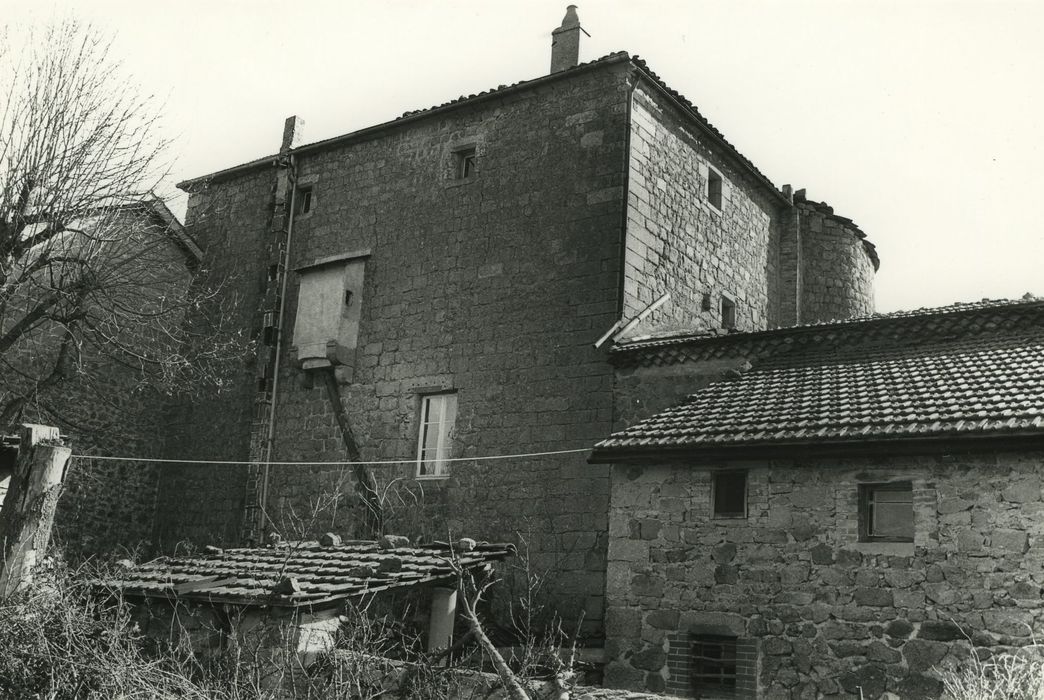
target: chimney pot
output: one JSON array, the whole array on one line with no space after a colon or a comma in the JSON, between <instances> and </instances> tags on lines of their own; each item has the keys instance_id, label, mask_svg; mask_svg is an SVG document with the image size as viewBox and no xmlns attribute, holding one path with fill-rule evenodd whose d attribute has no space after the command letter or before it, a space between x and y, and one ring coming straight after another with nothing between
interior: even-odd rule
<instances>
[{"instance_id":1,"label":"chimney pot","mask_svg":"<svg viewBox=\"0 0 1044 700\"><path fill-rule=\"evenodd\" d=\"M582 30L576 10L577 5L569 5L560 26L552 32L552 52L550 73L555 73L578 65L579 59L579 48L580 34Z\"/></svg>"}]
</instances>

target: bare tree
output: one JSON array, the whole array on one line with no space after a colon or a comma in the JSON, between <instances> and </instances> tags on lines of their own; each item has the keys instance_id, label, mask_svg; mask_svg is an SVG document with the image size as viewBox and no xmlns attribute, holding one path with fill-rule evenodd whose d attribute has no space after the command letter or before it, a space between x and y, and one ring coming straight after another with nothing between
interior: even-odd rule
<instances>
[{"instance_id":1,"label":"bare tree","mask_svg":"<svg viewBox=\"0 0 1044 700\"><path fill-rule=\"evenodd\" d=\"M158 135L158 106L128 83L106 40L91 28L69 21L28 35L21 50L0 49L0 429L16 421L31 404L36 412L55 413L57 404L46 400L49 392L71 377L90 384L99 362L125 370L133 385L151 385L169 393L219 383L231 359L243 354L237 336L215 331L222 314L213 312L215 291L198 268L199 248L152 192L166 173L167 142ZM110 391L98 391L95 400L122 401Z\"/></svg>"}]
</instances>

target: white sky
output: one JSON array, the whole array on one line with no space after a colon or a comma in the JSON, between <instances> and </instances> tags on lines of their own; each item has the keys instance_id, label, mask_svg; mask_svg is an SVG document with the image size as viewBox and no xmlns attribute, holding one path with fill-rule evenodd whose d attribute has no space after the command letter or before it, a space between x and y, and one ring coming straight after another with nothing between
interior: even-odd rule
<instances>
[{"instance_id":1,"label":"white sky","mask_svg":"<svg viewBox=\"0 0 1044 700\"><path fill-rule=\"evenodd\" d=\"M581 61L619 50L642 56L667 83L682 93L778 186L788 182L855 221L878 247L883 263L876 282L878 311L1044 292L1044 234L1040 201L1044 186L1044 94L1044 2L1004 0L787 0L576 0L583 27L593 36L581 44ZM465 95L547 73L551 30L561 22L567 0L314 0L302 3L249 0L146 2L139 0L92 0L5 9L4 22L18 24L74 15L116 35L115 48L136 82L165 101L166 128L177 138L172 183L276 152L285 116L303 117L307 142L345 133ZM182 215L185 198L171 186L172 208Z\"/></svg>"}]
</instances>

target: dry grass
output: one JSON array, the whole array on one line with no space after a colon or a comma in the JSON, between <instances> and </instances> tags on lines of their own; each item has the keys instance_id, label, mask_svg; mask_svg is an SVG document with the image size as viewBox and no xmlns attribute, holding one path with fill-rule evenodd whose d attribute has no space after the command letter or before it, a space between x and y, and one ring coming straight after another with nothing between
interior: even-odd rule
<instances>
[{"instance_id":1,"label":"dry grass","mask_svg":"<svg viewBox=\"0 0 1044 700\"><path fill-rule=\"evenodd\" d=\"M49 568L38 571L38 584L0 603L0 698L37 698L41 700L111 698L125 699L174 697L203 700L215 697L206 686L193 681L189 670L193 663L191 658L173 654L151 659L143 653L140 634L131 621L127 608L116 601L101 601L59 563L50 563Z\"/></svg>"},{"instance_id":2,"label":"dry grass","mask_svg":"<svg viewBox=\"0 0 1044 700\"><path fill-rule=\"evenodd\" d=\"M996 655L982 662L973 652L971 665L960 671L945 672L942 677L947 697L956 700L1044 700L1044 648L1036 644L1015 652Z\"/></svg>"},{"instance_id":3,"label":"dry grass","mask_svg":"<svg viewBox=\"0 0 1044 700\"><path fill-rule=\"evenodd\" d=\"M59 561L52 560L38 569L34 586L0 603L0 698L31 698L37 700L122 700L176 698L187 700L341 700L384 697L442 700L485 697L498 679L483 678L463 669L481 666L478 649L471 643L455 648L451 667L445 654L429 655L418 650L423 646L402 616L375 610L345 610L336 652L319 658L307 671L297 663L291 640L266 640L263 644L225 634L220 653L194 655L185 640L219 630L177 628L167 643L146 637L135 622L134 610L116 595L102 595L86 581L104 578L95 570L70 570ZM523 671L534 672L537 658L551 655L558 645L546 639L547 650L524 650Z\"/></svg>"}]
</instances>

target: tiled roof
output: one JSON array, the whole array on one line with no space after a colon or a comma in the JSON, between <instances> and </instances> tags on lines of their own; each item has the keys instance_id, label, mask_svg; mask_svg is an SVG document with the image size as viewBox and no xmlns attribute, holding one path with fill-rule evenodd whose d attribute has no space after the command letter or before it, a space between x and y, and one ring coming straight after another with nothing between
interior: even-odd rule
<instances>
[{"instance_id":1,"label":"tiled roof","mask_svg":"<svg viewBox=\"0 0 1044 700\"><path fill-rule=\"evenodd\" d=\"M120 590L125 596L191 600L252 606L275 606L279 607L324 606L363 595L435 581L452 579L451 546L442 543L384 549L376 542L351 542L326 547L315 542L282 544L264 548L214 549L212 554L188 557L166 557L125 570L117 577L96 581L100 586ZM452 550L463 570L481 568L515 553L513 545L480 543L468 552L458 546Z\"/></svg>"},{"instance_id":2,"label":"tiled roof","mask_svg":"<svg viewBox=\"0 0 1044 700\"><path fill-rule=\"evenodd\" d=\"M734 348L743 344L760 345L793 342L793 335L817 333L820 339L848 332L852 326L862 326L868 331L894 332L894 320L908 328L931 330L942 327L965 330L994 325L995 314L989 313L978 313L1004 310L1005 316L1024 313L1037 314L1036 308L1044 304L1044 298L1027 295L1021 299L985 299L975 302L959 302L950 305L874 314L848 319L825 321L760 331L738 332L734 330L712 329L693 332L687 331L637 337L621 341L611 348L615 363L648 365L673 364L672 359L698 359L732 353ZM719 349L707 356L708 341L715 343ZM677 346L692 346L692 350L671 349Z\"/></svg>"},{"instance_id":3,"label":"tiled roof","mask_svg":"<svg viewBox=\"0 0 1044 700\"><path fill-rule=\"evenodd\" d=\"M829 444L941 437L956 438L1025 435L1044 436L1044 303L1026 301L1019 303L984 302L958 307L980 313L965 316L991 317L993 321L975 326L948 321L928 330L923 322L940 319L945 310L896 313L850 325L829 338L808 338L755 361L751 369L715 383L690 396L687 401L617 433L596 446L592 461L608 461L622 453L654 453L665 450L712 450L749 446ZM891 325L891 333L867 333L876 327ZM907 321L899 326L885 321L900 318ZM922 331L908 332L919 319Z\"/></svg>"}]
</instances>

